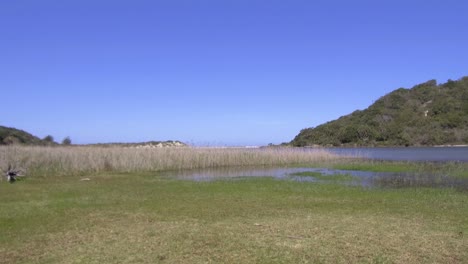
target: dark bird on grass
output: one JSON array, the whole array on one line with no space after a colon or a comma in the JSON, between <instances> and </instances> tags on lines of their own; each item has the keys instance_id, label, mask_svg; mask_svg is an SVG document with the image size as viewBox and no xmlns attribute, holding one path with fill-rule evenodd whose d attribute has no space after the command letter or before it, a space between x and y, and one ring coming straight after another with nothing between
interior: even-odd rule
<instances>
[{"instance_id":1,"label":"dark bird on grass","mask_svg":"<svg viewBox=\"0 0 468 264\"><path fill-rule=\"evenodd\" d=\"M16 181L17 181L17 177L23 176L21 174L22 171L20 170L13 169L12 170L11 165L9 165L8 169L5 173L5 177L6 176L8 182L13 183Z\"/></svg>"}]
</instances>

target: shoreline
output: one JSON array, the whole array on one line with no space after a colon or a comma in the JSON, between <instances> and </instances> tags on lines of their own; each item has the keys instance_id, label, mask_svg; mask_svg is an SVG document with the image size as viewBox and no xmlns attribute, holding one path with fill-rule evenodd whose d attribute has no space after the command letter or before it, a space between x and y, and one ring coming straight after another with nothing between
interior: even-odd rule
<instances>
[{"instance_id":1,"label":"shoreline","mask_svg":"<svg viewBox=\"0 0 468 264\"><path fill-rule=\"evenodd\" d=\"M320 146L316 145L310 146L296 147L299 148L324 148L326 149L343 148L351 149L356 148L403 148L401 149L410 148L459 148L468 147L468 144L458 144L456 145L442 145L422 146Z\"/></svg>"}]
</instances>

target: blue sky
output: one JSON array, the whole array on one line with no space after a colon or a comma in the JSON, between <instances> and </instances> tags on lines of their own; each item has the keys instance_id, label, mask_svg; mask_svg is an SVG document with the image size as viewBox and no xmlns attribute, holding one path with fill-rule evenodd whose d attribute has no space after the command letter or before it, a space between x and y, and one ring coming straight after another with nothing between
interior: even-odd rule
<instances>
[{"instance_id":1,"label":"blue sky","mask_svg":"<svg viewBox=\"0 0 468 264\"><path fill-rule=\"evenodd\" d=\"M69 135L74 143L119 142L135 142L151 140L178 140L197 145L261 145L291 141L301 129L315 126L368 106L381 96L401 87L407 88L430 79L442 82L468 75L468 2L448 0L337 1L185 0L150 1L138 0L14 0L0 0L0 91L3 103L0 118L0 125L16 127L42 137L50 134L58 141Z\"/></svg>"}]
</instances>

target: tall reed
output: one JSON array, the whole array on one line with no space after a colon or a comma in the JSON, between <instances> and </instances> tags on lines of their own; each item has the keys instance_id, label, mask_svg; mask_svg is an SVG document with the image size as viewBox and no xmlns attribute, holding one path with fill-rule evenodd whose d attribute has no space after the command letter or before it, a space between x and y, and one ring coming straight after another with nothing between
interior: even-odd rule
<instances>
[{"instance_id":1,"label":"tall reed","mask_svg":"<svg viewBox=\"0 0 468 264\"><path fill-rule=\"evenodd\" d=\"M75 175L89 173L97 173L106 171L119 172L130 172L153 171L175 170L218 167L225 166L253 166L257 165L264 166L303 164L336 160L341 158L323 150L305 150L290 148L269 148L255 149L233 148L194 148L190 147L176 148L140 148L118 147L92 147L88 146L50 147L16 146L0 146L0 167L5 169L10 165L17 168L24 168L30 176L36 175L40 176L57 175Z\"/></svg>"}]
</instances>

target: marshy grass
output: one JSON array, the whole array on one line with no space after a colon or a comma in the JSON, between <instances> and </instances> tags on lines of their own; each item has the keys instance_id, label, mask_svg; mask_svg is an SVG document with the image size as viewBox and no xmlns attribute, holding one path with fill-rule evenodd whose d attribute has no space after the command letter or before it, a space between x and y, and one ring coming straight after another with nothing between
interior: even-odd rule
<instances>
[{"instance_id":1,"label":"marshy grass","mask_svg":"<svg viewBox=\"0 0 468 264\"><path fill-rule=\"evenodd\" d=\"M81 181L79 176L72 177L32 178L19 184L0 184L0 263L467 263L468 206L466 193L448 189L366 189L335 184L316 184L291 181L278 181L271 178L251 178L238 181L220 181L204 182L182 181L150 174L139 173L91 175L91 181Z\"/></svg>"},{"instance_id":2,"label":"marshy grass","mask_svg":"<svg viewBox=\"0 0 468 264\"><path fill-rule=\"evenodd\" d=\"M423 174L427 173L432 174L436 174L448 176L456 178L468 178L468 162L422 162L400 161L384 161L365 159L359 159L356 158L352 159L347 159L343 162L338 162L329 164L330 168L341 170L360 171L381 172L404 173L410 172Z\"/></svg>"},{"instance_id":3,"label":"marshy grass","mask_svg":"<svg viewBox=\"0 0 468 264\"><path fill-rule=\"evenodd\" d=\"M294 148L264 148L256 149L234 148L193 148L189 147L175 148L144 148L76 146L62 147L0 146L0 167L6 169L10 164L17 168L24 168L29 176L50 176L77 175L106 172L120 172L124 173L135 172L178 170L211 168L233 166L281 166L299 164L311 164L331 162L345 159L323 150L309 151L305 152Z\"/></svg>"},{"instance_id":4,"label":"marshy grass","mask_svg":"<svg viewBox=\"0 0 468 264\"><path fill-rule=\"evenodd\" d=\"M9 164L27 169L27 176L36 176L17 184L0 184L0 263L467 263L468 206L467 193L447 188L366 188L342 185L341 180L350 176L322 176L334 180L325 185L292 181L279 181L269 177L251 177L236 181L184 181L164 176L163 171L238 166L292 166L304 164L319 167L335 167L376 171L396 171L400 170L442 172L461 177L466 175L466 164L452 163L447 164L383 162L350 159L332 155L326 151L306 152L299 149L280 149L276 148L254 149L168 148L153 149L86 147L37 147L9 146L0 148L0 165L3 169ZM322 177L315 172L303 177ZM89 181L81 181L85 174ZM70 177L42 177L62 175Z\"/></svg>"}]
</instances>

